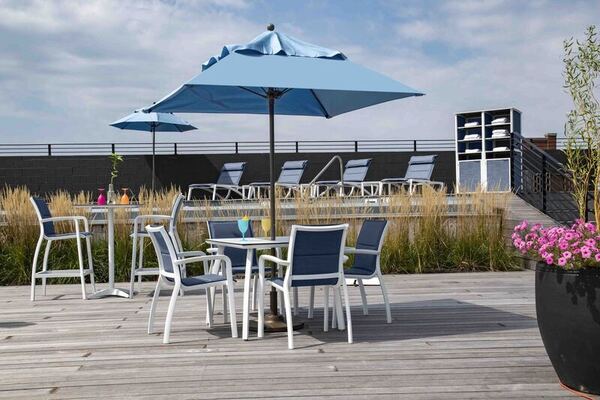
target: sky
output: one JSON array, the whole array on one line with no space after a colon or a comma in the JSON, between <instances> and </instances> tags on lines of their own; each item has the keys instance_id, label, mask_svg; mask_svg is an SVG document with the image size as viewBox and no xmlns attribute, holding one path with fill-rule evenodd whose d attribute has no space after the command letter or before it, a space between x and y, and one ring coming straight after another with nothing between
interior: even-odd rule
<instances>
[{"instance_id":1,"label":"sky","mask_svg":"<svg viewBox=\"0 0 600 400\"><path fill-rule=\"evenodd\" d=\"M571 101L563 88L562 63L564 38L583 37L586 26L600 22L600 0L514 0L408 1L374 0L303 1L239 0L69 0L0 0L0 143L123 142L148 141L147 133L112 129L108 124L164 96L200 72L201 64L227 44L246 43L265 30L267 23L274 23L277 30L318 45L342 51L349 59L424 92L425 96L399 100L329 119L309 117L276 117L277 140L358 139L452 139L454 134L453 121L455 112L513 106L523 112L523 133L527 136L540 136L547 132L562 132ZM178 134L160 134L161 141L189 141L268 140L268 121L264 116L181 114L199 130Z\"/></svg>"}]
</instances>

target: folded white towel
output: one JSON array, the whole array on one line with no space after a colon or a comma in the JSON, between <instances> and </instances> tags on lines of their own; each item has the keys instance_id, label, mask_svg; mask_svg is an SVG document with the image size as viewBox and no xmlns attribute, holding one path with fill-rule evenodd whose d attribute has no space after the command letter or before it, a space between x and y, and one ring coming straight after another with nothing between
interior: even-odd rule
<instances>
[{"instance_id":1,"label":"folded white towel","mask_svg":"<svg viewBox=\"0 0 600 400\"><path fill-rule=\"evenodd\" d=\"M504 135L508 134L508 130L506 129L494 129L493 131L492 129L492 134L499 135Z\"/></svg>"},{"instance_id":2,"label":"folded white towel","mask_svg":"<svg viewBox=\"0 0 600 400\"><path fill-rule=\"evenodd\" d=\"M478 140L482 138L477 134L468 134L464 136L464 140Z\"/></svg>"},{"instance_id":3,"label":"folded white towel","mask_svg":"<svg viewBox=\"0 0 600 400\"><path fill-rule=\"evenodd\" d=\"M499 124L508 123L508 117L500 117L492 120L491 124Z\"/></svg>"},{"instance_id":4,"label":"folded white towel","mask_svg":"<svg viewBox=\"0 0 600 400\"><path fill-rule=\"evenodd\" d=\"M493 150L495 152L509 151L509 148L505 146L501 146L499 147L494 147Z\"/></svg>"},{"instance_id":5,"label":"folded white towel","mask_svg":"<svg viewBox=\"0 0 600 400\"><path fill-rule=\"evenodd\" d=\"M466 148L465 153L478 153L481 151L478 149L467 149Z\"/></svg>"},{"instance_id":6,"label":"folded white towel","mask_svg":"<svg viewBox=\"0 0 600 400\"><path fill-rule=\"evenodd\" d=\"M476 122L468 122L464 124L464 127L468 128L469 127L475 127L479 125L479 122L475 121Z\"/></svg>"}]
</instances>

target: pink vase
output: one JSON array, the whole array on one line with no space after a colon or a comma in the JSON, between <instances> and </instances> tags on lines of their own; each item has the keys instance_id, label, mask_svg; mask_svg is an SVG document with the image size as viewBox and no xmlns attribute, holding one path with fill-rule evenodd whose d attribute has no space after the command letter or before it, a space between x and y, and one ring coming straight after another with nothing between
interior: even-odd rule
<instances>
[{"instance_id":1,"label":"pink vase","mask_svg":"<svg viewBox=\"0 0 600 400\"><path fill-rule=\"evenodd\" d=\"M105 190L103 188L99 188L101 189L98 189L99 193L99 195L97 199L97 204L100 205L106 205L107 202L104 193Z\"/></svg>"}]
</instances>

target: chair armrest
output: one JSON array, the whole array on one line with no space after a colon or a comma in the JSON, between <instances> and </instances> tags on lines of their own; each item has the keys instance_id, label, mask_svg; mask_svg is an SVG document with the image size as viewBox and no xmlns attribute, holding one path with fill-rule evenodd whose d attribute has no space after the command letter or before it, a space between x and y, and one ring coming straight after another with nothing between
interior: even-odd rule
<instances>
[{"instance_id":1,"label":"chair armrest","mask_svg":"<svg viewBox=\"0 0 600 400\"><path fill-rule=\"evenodd\" d=\"M217 260L222 261L229 261L229 257L222 255L205 255L203 256L196 256L174 260L173 264L178 265L186 265L192 263L211 261Z\"/></svg>"},{"instance_id":2,"label":"chair armrest","mask_svg":"<svg viewBox=\"0 0 600 400\"><path fill-rule=\"evenodd\" d=\"M364 249L358 249L351 247L347 247L344 249L344 253L349 254L363 254L378 255L381 253L380 252L376 250Z\"/></svg>"},{"instance_id":3,"label":"chair armrest","mask_svg":"<svg viewBox=\"0 0 600 400\"><path fill-rule=\"evenodd\" d=\"M206 251L207 253L216 254L218 252L218 248L214 247L209 247L211 248L207 248Z\"/></svg>"},{"instance_id":4,"label":"chair armrest","mask_svg":"<svg viewBox=\"0 0 600 400\"><path fill-rule=\"evenodd\" d=\"M270 255L268 255L264 254L266 255L261 255L259 258L259 263L261 262L268 261L272 262L276 264L287 266L289 266L289 262L280 258Z\"/></svg>"},{"instance_id":5,"label":"chair armrest","mask_svg":"<svg viewBox=\"0 0 600 400\"><path fill-rule=\"evenodd\" d=\"M139 215L134 218L134 223L136 223L141 220L154 220L169 219L172 217L169 215Z\"/></svg>"},{"instance_id":6,"label":"chair armrest","mask_svg":"<svg viewBox=\"0 0 600 400\"><path fill-rule=\"evenodd\" d=\"M44 218L39 221L44 222L54 222L69 221L73 222L75 226L76 232L79 232L79 221L83 221L85 231L89 231L89 227L88 220L86 217L82 216L57 216L59 217L54 217Z\"/></svg>"},{"instance_id":7,"label":"chair armrest","mask_svg":"<svg viewBox=\"0 0 600 400\"><path fill-rule=\"evenodd\" d=\"M181 252L178 252L177 254L178 258L184 258L197 257L208 256L202 251L185 251Z\"/></svg>"}]
</instances>

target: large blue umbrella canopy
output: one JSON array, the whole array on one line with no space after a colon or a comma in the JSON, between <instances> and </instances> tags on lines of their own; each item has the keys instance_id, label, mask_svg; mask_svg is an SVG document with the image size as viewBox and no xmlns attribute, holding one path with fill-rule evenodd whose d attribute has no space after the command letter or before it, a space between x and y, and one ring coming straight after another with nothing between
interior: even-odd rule
<instances>
[{"instance_id":1,"label":"large blue umbrella canopy","mask_svg":"<svg viewBox=\"0 0 600 400\"><path fill-rule=\"evenodd\" d=\"M202 72L168 95L145 110L150 111L196 113L220 113L269 114L270 172L270 190L271 238L275 240L276 226L275 215L274 114L331 117L380 103L412 96L420 96L424 94L376 72L353 63L341 52L314 45L275 31L272 23L267 30L245 45L230 45L223 48L220 55L211 58L202 65ZM277 296L273 288L271 295L271 313L277 315Z\"/></svg>"},{"instance_id":2,"label":"large blue umbrella canopy","mask_svg":"<svg viewBox=\"0 0 600 400\"><path fill-rule=\"evenodd\" d=\"M196 129L193 125L171 113L159 112L145 112L138 110L110 124L112 126L121 129L152 132L152 191L154 191L155 185L155 135L157 131L168 132L183 132Z\"/></svg>"},{"instance_id":3,"label":"large blue umbrella canopy","mask_svg":"<svg viewBox=\"0 0 600 400\"><path fill-rule=\"evenodd\" d=\"M306 43L279 32L266 31L247 44L225 46L219 56L213 57L202 65L202 72L148 109L155 111L202 113L269 114L267 99L269 88L278 92L276 114L331 117L351 111L392 100L424 94L388 77L349 61L341 52Z\"/></svg>"}]
</instances>

